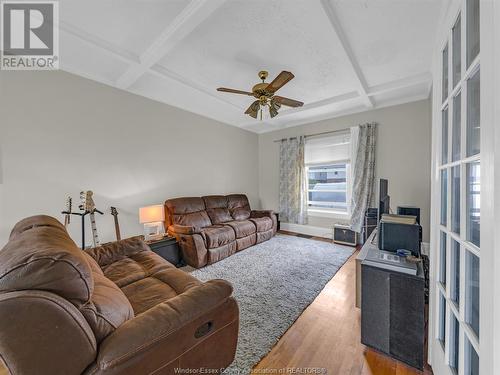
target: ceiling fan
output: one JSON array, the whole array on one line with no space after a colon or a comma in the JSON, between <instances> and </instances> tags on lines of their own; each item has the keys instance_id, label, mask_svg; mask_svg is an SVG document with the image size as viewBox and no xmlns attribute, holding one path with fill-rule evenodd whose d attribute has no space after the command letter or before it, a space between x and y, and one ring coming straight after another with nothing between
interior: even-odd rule
<instances>
[{"instance_id":1,"label":"ceiling fan","mask_svg":"<svg viewBox=\"0 0 500 375\"><path fill-rule=\"evenodd\" d=\"M260 118L262 121L262 116L263 108L268 106L271 119L277 115L281 105L292 107L301 107L304 103L299 101L280 96L275 96L275 92L295 77L291 72L283 71L270 83L264 83L269 73L266 71L260 71L258 75L262 82L254 85L251 92L227 88L222 87L217 89L217 91L247 95L257 98L248 108L244 113L256 119L260 111Z\"/></svg>"}]
</instances>

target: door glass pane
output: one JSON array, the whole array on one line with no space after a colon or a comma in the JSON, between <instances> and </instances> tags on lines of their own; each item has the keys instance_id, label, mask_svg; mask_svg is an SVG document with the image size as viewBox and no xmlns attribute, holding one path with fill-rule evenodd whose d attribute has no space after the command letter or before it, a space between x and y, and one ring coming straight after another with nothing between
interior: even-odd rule
<instances>
[{"instance_id":1,"label":"door glass pane","mask_svg":"<svg viewBox=\"0 0 500 375\"><path fill-rule=\"evenodd\" d=\"M441 172L441 219L440 221L441 225L446 226L447 224L447 171L448 170L444 169Z\"/></svg>"},{"instance_id":2,"label":"door glass pane","mask_svg":"<svg viewBox=\"0 0 500 375\"><path fill-rule=\"evenodd\" d=\"M448 87L449 83L448 76L449 75L448 70L448 45L447 43L442 53L442 102L444 102L448 96Z\"/></svg>"},{"instance_id":3,"label":"door glass pane","mask_svg":"<svg viewBox=\"0 0 500 375\"><path fill-rule=\"evenodd\" d=\"M442 111L442 138L441 159L441 163L444 164L448 163L448 108L447 108Z\"/></svg>"},{"instance_id":4,"label":"door glass pane","mask_svg":"<svg viewBox=\"0 0 500 375\"><path fill-rule=\"evenodd\" d=\"M471 252L467 251L466 258L465 293L466 291L465 304L465 320L470 326L476 335L479 338L479 295L480 291L479 286L480 269L479 258Z\"/></svg>"},{"instance_id":5,"label":"door glass pane","mask_svg":"<svg viewBox=\"0 0 500 375\"><path fill-rule=\"evenodd\" d=\"M461 153L461 93L454 97L453 102L453 107L452 128L452 161L456 161L460 159Z\"/></svg>"},{"instance_id":6,"label":"door glass pane","mask_svg":"<svg viewBox=\"0 0 500 375\"><path fill-rule=\"evenodd\" d=\"M466 31L467 35L466 39L467 45L467 67L471 66L470 65L478 54L480 49L480 15L479 11L480 5L479 6L480 0L467 0L467 17L467 24Z\"/></svg>"},{"instance_id":7,"label":"door glass pane","mask_svg":"<svg viewBox=\"0 0 500 375\"><path fill-rule=\"evenodd\" d=\"M467 164L466 169L467 176L466 185L466 214L467 218L466 225L466 239L480 248L480 163L476 162Z\"/></svg>"},{"instance_id":8,"label":"door glass pane","mask_svg":"<svg viewBox=\"0 0 500 375\"><path fill-rule=\"evenodd\" d=\"M439 325L438 340L442 342L443 348L444 348L446 341L445 329L446 325L446 303L445 298L441 292L439 292Z\"/></svg>"},{"instance_id":9,"label":"door glass pane","mask_svg":"<svg viewBox=\"0 0 500 375\"><path fill-rule=\"evenodd\" d=\"M442 232L440 232L440 253L439 274L439 280L445 287L446 285L446 250L447 238L446 233Z\"/></svg>"},{"instance_id":10,"label":"door glass pane","mask_svg":"<svg viewBox=\"0 0 500 375\"><path fill-rule=\"evenodd\" d=\"M480 73L478 70L467 82L467 156L471 156L480 153Z\"/></svg>"},{"instance_id":11,"label":"door glass pane","mask_svg":"<svg viewBox=\"0 0 500 375\"><path fill-rule=\"evenodd\" d=\"M451 265L450 284L451 282L450 289L450 297L452 301L456 303L457 306L459 306L460 296L460 244L454 240L452 240L451 249Z\"/></svg>"},{"instance_id":12,"label":"door glass pane","mask_svg":"<svg viewBox=\"0 0 500 375\"><path fill-rule=\"evenodd\" d=\"M479 358L477 353L467 337L465 337L465 356L466 360L465 367L465 375L479 375Z\"/></svg>"},{"instance_id":13,"label":"door glass pane","mask_svg":"<svg viewBox=\"0 0 500 375\"><path fill-rule=\"evenodd\" d=\"M451 313L450 326L450 338L449 361L449 366L453 369L458 373L459 356L459 324L454 314L455 313Z\"/></svg>"},{"instance_id":14,"label":"door glass pane","mask_svg":"<svg viewBox=\"0 0 500 375\"><path fill-rule=\"evenodd\" d=\"M451 184L451 230L459 235L460 231L460 166L456 166L451 168L451 176L450 180Z\"/></svg>"},{"instance_id":15,"label":"door glass pane","mask_svg":"<svg viewBox=\"0 0 500 375\"><path fill-rule=\"evenodd\" d=\"M453 81L453 88L457 85L461 78L461 20L459 16L452 30L452 58L453 78L452 83Z\"/></svg>"}]
</instances>

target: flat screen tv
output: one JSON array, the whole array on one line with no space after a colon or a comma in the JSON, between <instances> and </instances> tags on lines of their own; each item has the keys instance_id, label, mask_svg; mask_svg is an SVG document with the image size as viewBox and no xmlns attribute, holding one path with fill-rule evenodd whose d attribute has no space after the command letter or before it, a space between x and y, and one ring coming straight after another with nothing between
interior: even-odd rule
<instances>
[{"instance_id":1,"label":"flat screen tv","mask_svg":"<svg viewBox=\"0 0 500 375\"><path fill-rule=\"evenodd\" d=\"M386 179L380 179L379 184L379 219L381 218L383 214L389 214L390 212L390 198L388 194L388 180Z\"/></svg>"}]
</instances>

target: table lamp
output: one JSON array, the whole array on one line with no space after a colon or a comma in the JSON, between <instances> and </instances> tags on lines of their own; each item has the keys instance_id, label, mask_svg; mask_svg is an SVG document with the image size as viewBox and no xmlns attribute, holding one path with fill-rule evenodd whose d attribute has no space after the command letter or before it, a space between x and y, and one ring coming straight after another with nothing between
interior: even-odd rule
<instances>
[{"instance_id":1,"label":"table lamp","mask_svg":"<svg viewBox=\"0 0 500 375\"><path fill-rule=\"evenodd\" d=\"M151 205L153 206L141 207L139 210L139 215L140 223L144 224L145 239L149 241L150 240L161 239L163 235L164 229L164 221L165 217L163 205Z\"/></svg>"}]
</instances>

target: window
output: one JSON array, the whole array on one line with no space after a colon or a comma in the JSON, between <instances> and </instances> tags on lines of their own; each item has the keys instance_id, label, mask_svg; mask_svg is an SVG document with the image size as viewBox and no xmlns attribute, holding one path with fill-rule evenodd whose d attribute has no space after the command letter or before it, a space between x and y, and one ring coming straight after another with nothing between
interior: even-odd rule
<instances>
[{"instance_id":1,"label":"window","mask_svg":"<svg viewBox=\"0 0 500 375\"><path fill-rule=\"evenodd\" d=\"M460 234L460 166L456 166L451 168L451 174L450 178L451 188L451 230L455 233Z\"/></svg>"},{"instance_id":2,"label":"window","mask_svg":"<svg viewBox=\"0 0 500 375\"><path fill-rule=\"evenodd\" d=\"M467 0L467 25L466 29L467 33L467 44L466 48L467 54L467 67L469 67L479 53L480 45L480 21L479 16L480 4L480 0Z\"/></svg>"},{"instance_id":3,"label":"window","mask_svg":"<svg viewBox=\"0 0 500 375\"><path fill-rule=\"evenodd\" d=\"M479 69L467 83L467 156L477 155L480 151L480 74Z\"/></svg>"},{"instance_id":4,"label":"window","mask_svg":"<svg viewBox=\"0 0 500 375\"><path fill-rule=\"evenodd\" d=\"M339 211L347 212L348 208L347 195L347 177L349 166L346 162L339 164L332 164L320 166L312 166L308 168L308 207L317 208L324 208Z\"/></svg>"},{"instance_id":5,"label":"window","mask_svg":"<svg viewBox=\"0 0 500 375\"><path fill-rule=\"evenodd\" d=\"M458 307L460 303L460 244L454 240L452 240L451 253L451 259L450 289L450 298L456 305Z\"/></svg>"},{"instance_id":6,"label":"window","mask_svg":"<svg viewBox=\"0 0 500 375\"><path fill-rule=\"evenodd\" d=\"M453 89L460 82L461 76L461 20L460 16L459 16L452 30L452 75Z\"/></svg>"},{"instance_id":7,"label":"window","mask_svg":"<svg viewBox=\"0 0 500 375\"><path fill-rule=\"evenodd\" d=\"M451 347L449 354L449 364L452 369L454 369L458 374L459 370L459 323L454 313L452 311L450 322L450 337L449 342Z\"/></svg>"},{"instance_id":8,"label":"window","mask_svg":"<svg viewBox=\"0 0 500 375\"><path fill-rule=\"evenodd\" d=\"M346 132L335 134L329 136L307 139L305 147L305 158L307 173L307 201L309 212L319 212L349 214L350 208L350 134Z\"/></svg>"},{"instance_id":9,"label":"window","mask_svg":"<svg viewBox=\"0 0 500 375\"><path fill-rule=\"evenodd\" d=\"M479 162L474 162L467 165L466 208L466 222L467 220L466 227L467 235L466 239L478 247L480 246L480 166Z\"/></svg>"},{"instance_id":10,"label":"window","mask_svg":"<svg viewBox=\"0 0 500 375\"><path fill-rule=\"evenodd\" d=\"M447 224L447 171L448 170L445 169L441 170L441 179L440 177L441 185L441 212L440 221L441 225L446 226Z\"/></svg>"},{"instance_id":11,"label":"window","mask_svg":"<svg viewBox=\"0 0 500 375\"><path fill-rule=\"evenodd\" d=\"M442 111L442 142L441 140L442 145L441 152L441 164L447 164L448 162L448 108L447 108Z\"/></svg>"},{"instance_id":12,"label":"window","mask_svg":"<svg viewBox=\"0 0 500 375\"><path fill-rule=\"evenodd\" d=\"M456 161L460 159L461 145L461 93L454 97L453 102L453 109L452 130L452 161Z\"/></svg>"},{"instance_id":13,"label":"window","mask_svg":"<svg viewBox=\"0 0 500 375\"><path fill-rule=\"evenodd\" d=\"M465 320L470 326L478 338L479 336L479 279L480 271L479 258L467 250L466 261L466 270L465 285L466 289L465 308Z\"/></svg>"},{"instance_id":14,"label":"window","mask_svg":"<svg viewBox=\"0 0 500 375\"><path fill-rule=\"evenodd\" d=\"M439 280L444 287L446 287L446 263L447 255L446 257L447 249L447 237L445 233L444 232L440 232L440 250L439 271Z\"/></svg>"},{"instance_id":15,"label":"window","mask_svg":"<svg viewBox=\"0 0 500 375\"><path fill-rule=\"evenodd\" d=\"M442 53L442 102L443 102L447 99L448 95L448 83L449 85L448 78L448 45L447 43Z\"/></svg>"}]
</instances>

